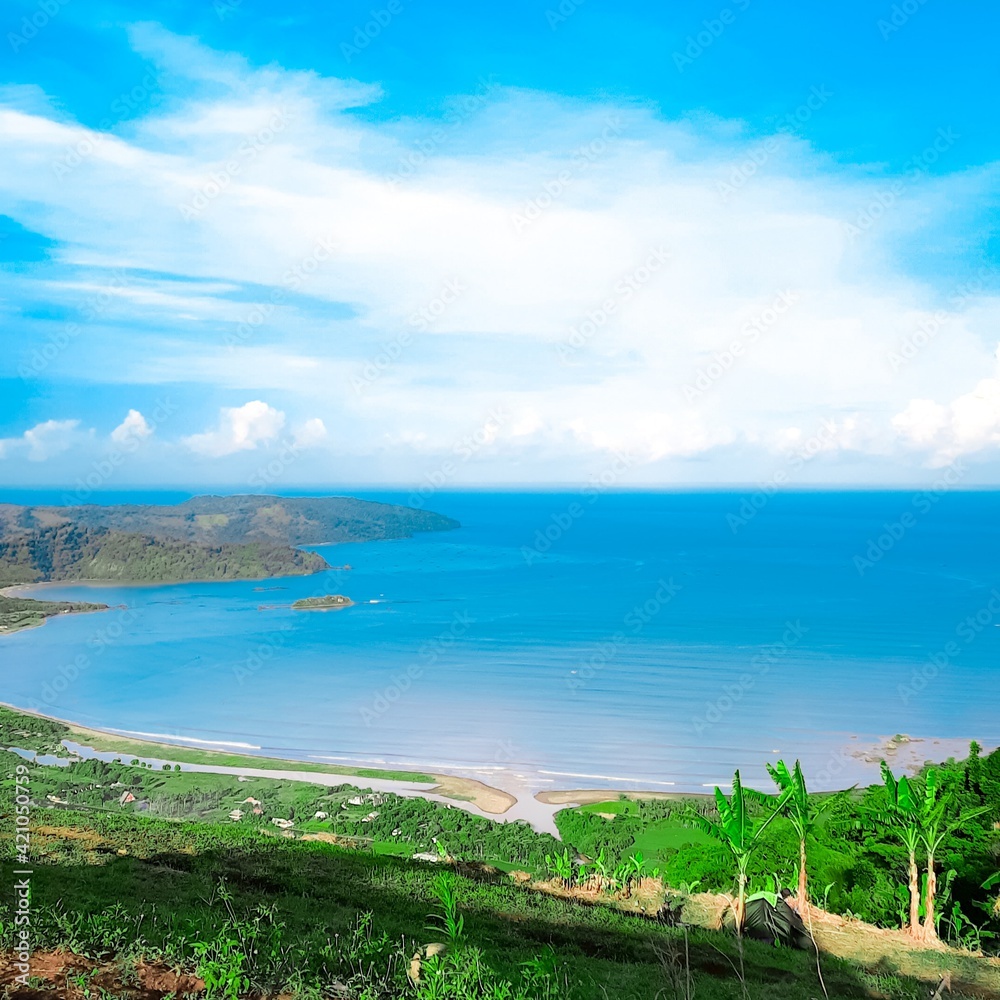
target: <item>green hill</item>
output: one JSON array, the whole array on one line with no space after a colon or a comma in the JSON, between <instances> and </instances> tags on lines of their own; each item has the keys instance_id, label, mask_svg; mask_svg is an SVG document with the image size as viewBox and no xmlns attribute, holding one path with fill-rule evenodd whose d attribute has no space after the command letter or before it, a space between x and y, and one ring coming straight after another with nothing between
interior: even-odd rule
<instances>
[{"instance_id":1,"label":"green hill","mask_svg":"<svg viewBox=\"0 0 1000 1000\"><path fill-rule=\"evenodd\" d=\"M314 545L405 538L416 532L447 530L459 527L458 522L433 512L345 497L288 497L239 495L197 497L177 505L85 505L70 507L0 505L0 537L70 524L83 528L142 534L156 538L211 544L259 542L291 546Z\"/></svg>"},{"instance_id":2,"label":"green hill","mask_svg":"<svg viewBox=\"0 0 1000 1000\"><path fill-rule=\"evenodd\" d=\"M132 505L59 507L0 504L0 584L79 580L137 582L255 579L315 573L330 567L321 556L300 550L298 546L404 538L418 531L448 530L458 522L431 512L343 497L283 498L264 496L200 497L174 506Z\"/></svg>"},{"instance_id":3,"label":"green hill","mask_svg":"<svg viewBox=\"0 0 1000 1000\"><path fill-rule=\"evenodd\" d=\"M0 540L0 583L26 583L56 581L180 582L191 580L232 580L308 574L321 571L329 565L321 556L283 546L256 542L245 544L200 544L107 530L79 527L72 524L46 528Z\"/></svg>"}]
</instances>

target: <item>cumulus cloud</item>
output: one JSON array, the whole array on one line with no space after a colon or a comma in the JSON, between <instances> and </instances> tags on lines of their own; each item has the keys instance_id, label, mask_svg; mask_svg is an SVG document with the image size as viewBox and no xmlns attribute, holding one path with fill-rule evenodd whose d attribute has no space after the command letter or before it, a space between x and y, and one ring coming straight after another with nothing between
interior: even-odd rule
<instances>
[{"instance_id":1,"label":"cumulus cloud","mask_svg":"<svg viewBox=\"0 0 1000 1000\"><path fill-rule=\"evenodd\" d=\"M306 421L294 431L292 440L294 448L303 449L317 446L327 440L329 434L321 418L313 418Z\"/></svg>"},{"instance_id":2,"label":"cumulus cloud","mask_svg":"<svg viewBox=\"0 0 1000 1000\"><path fill-rule=\"evenodd\" d=\"M1000 377L981 379L973 390L943 404L930 399L915 399L901 412L894 417L892 423L899 435L913 448L927 452L929 464L933 467L943 466L963 456L977 453L1000 445Z\"/></svg>"},{"instance_id":3,"label":"cumulus cloud","mask_svg":"<svg viewBox=\"0 0 1000 1000\"><path fill-rule=\"evenodd\" d=\"M38 424L24 432L23 436L16 438L0 439L0 458L6 457L18 451L23 451L30 462L41 462L67 451L72 446L80 421L75 419L69 420L49 420Z\"/></svg>"},{"instance_id":4,"label":"cumulus cloud","mask_svg":"<svg viewBox=\"0 0 1000 1000\"><path fill-rule=\"evenodd\" d=\"M121 424L114 428L110 436L116 444L123 445L133 442L139 442L149 437L153 432L153 428L139 411L130 409Z\"/></svg>"},{"instance_id":5,"label":"cumulus cloud","mask_svg":"<svg viewBox=\"0 0 1000 1000\"><path fill-rule=\"evenodd\" d=\"M218 425L215 429L186 437L183 443L193 452L208 457L221 457L244 451L249 451L276 440L285 424L285 414L260 400L254 400L241 406L221 409Z\"/></svg>"}]
</instances>

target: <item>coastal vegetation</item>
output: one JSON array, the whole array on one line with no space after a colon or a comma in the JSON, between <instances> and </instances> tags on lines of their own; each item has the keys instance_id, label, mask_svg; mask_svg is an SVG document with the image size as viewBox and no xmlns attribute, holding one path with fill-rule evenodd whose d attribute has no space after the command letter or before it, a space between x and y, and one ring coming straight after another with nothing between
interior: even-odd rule
<instances>
[{"instance_id":1,"label":"coastal vegetation","mask_svg":"<svg viewBox=\"0 0 1000 1000\"><path fill-rule=\"evenodd\" d=\"M262 769L270 771L290 771L408 782L437 786L441 776L433 776L422 772L347 766L309 761L297 761L167 744L93 730L37 715L25 713L0 705L0 747L17 749L69 758L73 755L66 745L81 745L96 751L108 752L130 758L163 759L169 756L171 762L236 769Z\"/></svg>"},{"instance_id":2,"label":"coastal vegetation","mask_svg":"<svg viewBox=\"0 0 1000 1000\"><path fill-rule=\"evenodd\" d=\"M896 779L885 766L883 783L834 795L783 796L783 777L777 775L778 797L749 791L735 781L729 799L716 789L715 799L619 800L563 810L555 815L561 838L590 858L602 853L614 866L641 848L649 864L656 865L669 886L697 885L706 890L728 892L738 887L741 862L745 862L748 892L774 890L775 882L798 892L803 885L821 887L808 897L834 913L850 915L883 927L916 927L915 939L943 934L954 942L963 937L978 939L979 927L989 936L1000 931L997 893L985 885L1000 864L1000 750L985 757L974 742L967 759L925 767L919 775ZM709 828L721 825L733 832L733 843L713 832L711 841L704 837ZM807 883L801 877L803 818L805 822ZM767 819L768 829L754 839L753 829ZM936 934L921 930L929 915ZM907 790L898 805L899 783Z\"/></svg>"},{"instance_id":3,"label":"coastal vegetation","mask_svg":"<svg viewBox=\"0 0 1000 1000\"><path fill-rule=\"evenodd\" d=\"M207 544L240 543L254 541L292 547L405 538L416 532L456 529L459 522L434 512L346 497L285 497L254 495L196 497L177 505L117 504L56 507L0 504L0 537L68 525L94 530L101 530Z\"/></svg>"},{"instance_id":4,"label":"coastal vegetation","mask_svg":"<svg viewBox=\"0 0 1000 1000\"><path fill-rule=\"evenodd\" d=\"M318 597L311 597L297 600L291 604L292 610L327 610L344 608L355 605L351 599L343 595L327 595Z\"/></svg>"},{"instance_id":5,"label":"coastal vegetation","mask_svg":"<svg viewBox=\"0 0 1000 1000\"><path fill-rule=\"evenodd\" d=\"M725 846L732 855L736 868L737 894L733 909L734 919L737 929L742 929L745 923L747 888L749 881L748 871L752 857L761 844L768 825L782 814L790 798L790 790L785 790L779 800L759 818L752 817L750 806L751 798L745 794L738 769L734 775L731 794L728 798L719 788L715 789L715 817L708 817L691 808L688 814L693 824Z\"/></svg>"},{"instance_id":6,"label":"coastal vegetation","mask_svg":"<svg viewBox=\"0 0 1000 1000\"><path fill-rule=\"evenodd\" d=\"M78 613L107 610L108 606L104 604L77 602L43 601L24 598L17 598L0 594L0 635L9 634L28 628L40 626L48 618L63 614Z\"/></svg>"},{"instance_id":7,"label":"coastal vegetation","mask_svg":"<svg viewBox=\"0 0 1000 1000\"><path fill-rule=\"evenodd\" d=\"M228 497L199 497L175 506L137 505L34 507L0 504L0 585L60 581L112 581L142 583L253 579L310 574L332 569L323 557L299 546L403 538L417 531L447 530L458 526L457 522L432 512L342 497L288 498L261 496Z\"/></svg>"},{"instance_id":8,"label":"coastal vegetation","mask_svg":"<svg viewBox=\"0 0 1000 1000\"><path fill-rule=\"evenodd\" d=\"M10 584L58 581L116 581L126 583L165 583L198 580L229 580L312 574L327 568L327 562L318 554L263 542L210 544L173 540L98 528L62 525L0 538L0 583Z\"/></svg>"},{"instance_id":9,"label":"coastal vegetation","mask_svg":"<svg viewBox=\"0 0 1000 1000\"><path fill-rule=\"evenodd\" d=\"M33 901L36 948L65 948L76 975L137 976L136 969L187 977L187 991L215 997L288 992L300 997L576 997L818 997L820 972L829 997L919 997L941 981L950 973L955 995L1000 993L1000 965L978 956L994 947L1000 926L1000 750L985 757L974 743L966 760L950 760L903 778L885 769L882 783L833 795L809 794L801 767L774 766L775 795L745 788L738 776L729 795L621 798L558 811L559 840L519 822L497 823L454 806L348 785L317 774L315 782L195 772L121 753L116 760L65 758L65 725L5 709L0 715L0 741L25 753L63 753L62 765L26 764L21 755L3 752L3 850L12 868L12 776L22 767L29 773L33 839ZM802 912L819 951L800 952L717 929L741 905L785 906L777 894L785 885L810 897ZM920 869L918 915L944 942L909 935L910 842ZM12 929L0 913L0 943L10 949ZM897 832L913 822L920 834L911 842ZM804 856L809 880L798 878Z\"/></svg>"},{"instance_id":10,"label":"coastal vegetation","mask_svg":"<svg viewBox=\"0 0 1000 1000\"><path fill-rule=\"evenodd\" d=\"M337 997L353 1000L497 998L501 1000L633 1000L686 995L670 991L670 983L687 979L698 1000L728 1000L741 992L734 970L743 967L744 996L756 1000L799 1000L816 984L814 956L697 928L672 928L608 904L581 906L572 899L542 892L488 868L434 865L236 824L178 823L129 814L85 813L54 807L35 828L32 885L33 943L38 959L30 986L42 996L70 996L74 1000L121 995L130 989L147 998L194 993L209 1000L252 996ZM825 957L823 973L830 998L853 998L862 994L864 972L851 962ZM903 976L893 976L894 998L917 998L918 983ZM15 928L4 918L0 946L11 950ZM871 973L871 983L891 979L883 973Z\"/></svg>"}]
</instances>

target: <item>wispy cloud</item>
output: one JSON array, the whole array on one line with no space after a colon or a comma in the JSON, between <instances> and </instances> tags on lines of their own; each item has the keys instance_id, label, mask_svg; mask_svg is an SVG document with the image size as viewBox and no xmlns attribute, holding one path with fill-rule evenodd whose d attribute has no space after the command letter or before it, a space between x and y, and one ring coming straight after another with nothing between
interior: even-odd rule
<instances>
[{"instance_id":1,"label":"wispy cloud","mask_svg":"<svg viewBox=\"0 0 1000 1000\"><path fill-rule=\"evenodd\" d=\"M262 69L151 25L139 25L130 36L173 96L134 117L126 134L105 137L63 177L52 166L89 132L50 108L0 107L6 143L0 193L18 222L57 244L46 276L22 278L18 287L70 305L100 294L94 274L121 267L131 278L109 292L81 335L45 369L45 376L131 383L193 382L259 397L223 410L218 426L183 438L188 450L220 459L269 444L289 425L314 446L421 461L445 453L496 404L511 414L462 474L493 480L515 460L523 478L563 478L616 451L634 455L636 481L765 475L791 430L807 436L826 417L840 428L809 474L880 478L886 458L915 470L964 441L987 452L997 443L991 431L933 430L909 401L951 397L946 425L964 428L968 386L992 375L1000 301L988 286L950 302L938 283L907 272L904 250L917 232L925 242L946 237L957 205L966 221L999 179L994 167L934 178L912 171L886 205L894 179L881 170L840 167L785 130L751 173L741 167L763 138L707 116L669 122L644 105L567 99L491 86L447 142L432 143L418 170L400 178L398 165L434 122L366 120L349 112L380 100L378 87L270 67ZM948 332L899 368L886 362L923 322L943 311ZM383 356L387 360L359 394L350 381ZM25 321L27 356L45 336L44 326ZM759 320L782 294L794 303L772 323ZM721 374L693 398L683 388L717 367ZM742 182L732 197L719 196L736 171ZM462 288L440 305L445 287Z\"/></svg>"}]
</instances>

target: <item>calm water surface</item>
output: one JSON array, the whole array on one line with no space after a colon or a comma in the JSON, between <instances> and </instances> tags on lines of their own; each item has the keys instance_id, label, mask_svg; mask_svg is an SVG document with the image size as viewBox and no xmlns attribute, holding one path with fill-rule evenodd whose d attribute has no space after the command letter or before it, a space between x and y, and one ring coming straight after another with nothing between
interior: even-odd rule
<instances>
[{"instance_id":1,"label":"calm water surface","mask_svg":"<svg viewBox=\"0 0 1000 1000\"><path fill-rule=\"evenodd\" d=\"M726 779L737 765L752 776L778 754L801 757L820 785L843 785L857 764L842 751L894 733L1000 742L1000 533L995 493L906 493L788 493L773 497L743 525L732 522L746 494L438 494L426 505L461 520L462 529L408 540L319 548L331 564L351 564L351 571L269 581L141 587L58 586L40 595L127 605L127 610L69 617L0 641L1 700L95 726L255 747L272 754L446 767L503 768L540 788L659 782L690 789ZM349 594L357 606L329 613L292 612L287 606L296 598L332 592Z\"/></svg>"}]
</instances>

